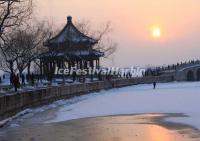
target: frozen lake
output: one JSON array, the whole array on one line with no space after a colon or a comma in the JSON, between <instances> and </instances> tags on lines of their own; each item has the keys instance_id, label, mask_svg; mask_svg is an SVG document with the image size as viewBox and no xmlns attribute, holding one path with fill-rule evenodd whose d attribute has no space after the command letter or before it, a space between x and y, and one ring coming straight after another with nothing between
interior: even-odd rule
<instances>
[{"instance_id":1,"label":"frozen lake","mask_svg":"<svg viewBox=\"0 0 200 141\"><path fill-rule=\"evenodd\" d=\"M171 114L176 113L180 113L185 115L185 117L175 118L170 118L166 120L180 123L189 125L194 127L200 129L200 113L199 109L200 105L200 82L183 82L181 83L175 82L173 83L161 83L157 85L157 89L154 90L152 85L148 84L113 89L111 90L98 92L83 96L74 98L69 100L63 100L55 102L49 105L34 109L29 109L30 113L13 121L9 125L9 127L16 127L25 124L29 125L39 123L50 123L61 122L76 119L91 117L105 116L112 115L123 115L140 114L167 113Z\"/></svg>"}]
</instances>

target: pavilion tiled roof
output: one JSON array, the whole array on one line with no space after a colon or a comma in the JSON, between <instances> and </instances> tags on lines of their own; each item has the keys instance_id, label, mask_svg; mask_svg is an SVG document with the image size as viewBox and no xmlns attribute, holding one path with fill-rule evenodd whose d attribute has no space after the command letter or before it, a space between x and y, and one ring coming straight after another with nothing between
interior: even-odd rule
<instances>
[{"instance_id":1,"label":"pavilion tiled roof","mask_svg":"<svg viewBox=\"0 0 200 141\"><path fill-rule=\"evenodd\" d=\"M53 38L44 43L45 46L61 44L69 43L76 44L81 44L92 45L97 43L98 41L92 38L87 36L82 33L76 28L72 22L72 18L73 17L69 16L67 18L67 23L63 30L56 36Z\"/></svg>"}]
</instances>

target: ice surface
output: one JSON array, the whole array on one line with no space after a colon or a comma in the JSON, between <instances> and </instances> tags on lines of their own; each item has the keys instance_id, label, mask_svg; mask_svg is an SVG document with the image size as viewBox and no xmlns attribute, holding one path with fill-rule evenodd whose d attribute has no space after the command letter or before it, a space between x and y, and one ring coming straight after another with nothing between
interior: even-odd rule
<instances>
[{"instance_id":1,"label":"ice surface","mask_svg":"<svg viewBox=\"0 0 200 141\"><path fill-rule=\"evenodd\" d=\"M47 123L64 121L74 119L84 118L88 117L105 116L109 115L132 114L158 113L183 113L189 116L188 118L174 118L168 120L172 121L188 124L196 127L200 129L200 113L199 109L200 105L200 82L196 82L190 83L185 82L183 83L168 83L158 84L157 89L153 90L153 85L142 85L132 86L124 88L114 89L106 91L103 91L97 94L88 95L86 99L70 105L63 106L57 111L55 119L51 120L52 121L47 121Z\"/></svg>"},{"instance_id":2,"label":"ice surface","mask_svg":"<svg viewBox=\"0 0 200 141\"><path fill-rule=\"evenodd\" d=\"M173 83L161 83L157 84L157 89L153 90L153 85L149 84L132 86L122 88L118 88L114 89L90 94L66 100L60 100L48 105L33 109L27 111L32 116L37 115L37 113L41 113L49 110L54 109L53 116L50 120L45 121L45 123L49 123L65 121L75 119L100 116L116 115L131 114L140 114L163 113L182 113L189 116L182 118L172 118L166 119L173 122L178 122L190 125L200 129L200 113L199 109L200 105L200 82L183 82L179 83L175 82ZM1 122L0 125L18 117L22 118L18 115L13 118L8 119ZM14 121L10 126L12 127L19 126ZM49 116L48 114L44 117Z\"/></svg>"}]
</instances>

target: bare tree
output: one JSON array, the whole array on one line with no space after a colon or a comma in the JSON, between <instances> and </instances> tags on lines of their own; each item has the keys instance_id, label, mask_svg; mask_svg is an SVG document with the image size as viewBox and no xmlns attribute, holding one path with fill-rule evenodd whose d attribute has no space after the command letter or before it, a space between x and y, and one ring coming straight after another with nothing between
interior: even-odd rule
<instances>
[{"instance_id":1,"label":"bare tree","mask_svg":"<svg viewBox=\"0 0 200 141\"><path fill-rule=\"evenodd\" d=\"M96 44L94 48L105 53L105 56L103 57L107 58L111 56L116 51L117 47L117 43L113 41L111 37L110 38L110 33L113 31L111 26L110 22L108 22L102 25L96 30L92 29L91 22L86 20L82 20L84 21L79 21L75 23L76 27L83 33L86 35L91 37L97 40L98 40L98 44Z\"/></svg>"},{"instance_id":2,"label":"bare tree","mask_svg":"<svg viewBox=\"0 0 200 141\"><path fill-rule=\"evenodd\" d=\"M25 21L25 19L29 18L32 13L32 7L33 9L32 0L1 0L0 3L0 36L1 40L5 40L7 32L11 29L15 28L20 25Z\"/></svg>"},{"instance_id":3,"label":"bare tree","mask_svg":"<svg viewBox=\"0 0 200 141\"><path fill-rule=\"evenodd\" d=\"M1 59L0 64L1 70L4 70L2 71L13 73L17 71L16 66L15 64L14 66L14 63L16 59L17 56L14 55L12 49L15 41L13 40L8 40L8 37L4 42L3 47L1 47Z\"/></svg>"},{"instance_id":4,"label":"bare tree","mask_svg":"<svg viewBox=\"0 0 200 141\"><path fill-rule=\"evenodd\" d=\"M26 20L26 19L30 18L30 16L32 12L33 5L32 4L32 0L1 0L0 3L0 50L1 60L0 64L3 68L1 69L6 70L10 70L11 74L12 73L17 69L13 68L15 67L14 62L16 58L13 55L10 48L11 47L13 43L12 42L8 43L8 34L9 34L15 29L22 25Z\"/></svg>"},{"instance_id":5,"label":"bare tree","mask_svg":"<svg viewBox=\"0 0 200 141\"><path fill-rule=\"evenodd\" d=\"M50 36L51 32L49 32L49 28L47 28L45 22L37 23L37 24L33 26L26 25L28 26L23 26L23 27L16 30L11 33L5 43L7 50L4 50L4 58L8 58L10 59L6 59L7 64L11 63L10 62L9 60L13 60L12 61L16 67L20 74L28 67L28 71L30 74L30 70L31 62L36 60L42 53L46 51L46 48L43 47L43 42Z\"/></svg>"}]
</instances>

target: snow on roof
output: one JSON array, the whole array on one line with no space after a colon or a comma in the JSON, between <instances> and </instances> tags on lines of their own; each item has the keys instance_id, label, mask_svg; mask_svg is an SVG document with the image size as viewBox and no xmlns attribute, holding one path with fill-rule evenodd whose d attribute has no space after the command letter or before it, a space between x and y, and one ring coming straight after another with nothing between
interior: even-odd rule
<instances>
[{"instance_id":1,"label":"snow on roof","mask_svg":"<svg viewBox=\"0 0 200 141\"><path fill-rule=\"evenodd\" d=\"M58 35L53 38L49 40L47 44L61 44L67 42L78 43L95 44L97 43L97 40L94 39L85 35L78 30L73 24L72 21L72 17L70 16L67 17L68 21L67 24L64 28Z\"/></svg>"}]
</instances>

